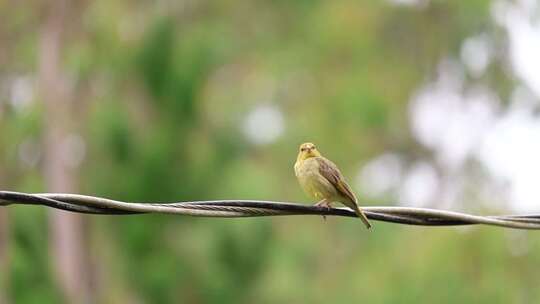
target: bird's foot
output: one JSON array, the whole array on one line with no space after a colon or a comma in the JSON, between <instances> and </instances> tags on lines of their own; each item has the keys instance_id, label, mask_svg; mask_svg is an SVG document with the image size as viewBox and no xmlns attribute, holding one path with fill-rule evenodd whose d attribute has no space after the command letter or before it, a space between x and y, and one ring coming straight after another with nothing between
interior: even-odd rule
<instances>
[{"instance_id":1,"label":"bird's foot","mask_svg":"<svg viewBox=\"0 0 540 304\"><path fill-rule=\"evenodd\" d=\"M328 203L326 199L322 199L324 200L321 200L314 205L315 206L319 207L324 206L328 207L327 206Z\"/></svg>"},{"instance_id":2,"label":"bird's foot","mask_svg":"<svg viewBox=\"0 0 540 304\"><path fill-rule=\"evenodd\" d=\"M330 202L325 199L323 199L315 204L315 206L320 207L326 207L328 211L330 211L332 207L331 206L331 202ZM323 218L326 222L326 215L322 215Z\"/></svg>"}]
</instances>

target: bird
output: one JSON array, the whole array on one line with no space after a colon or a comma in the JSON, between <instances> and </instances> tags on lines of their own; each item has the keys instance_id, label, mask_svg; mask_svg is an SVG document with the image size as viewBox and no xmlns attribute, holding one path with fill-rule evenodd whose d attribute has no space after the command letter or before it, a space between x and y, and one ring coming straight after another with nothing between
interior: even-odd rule
<instances>
[{"instance_id":1,"label":"bird","mask_svg":"<svg viewBox=\"0 0 540 304\"><path fill-rule=\"evenodd\" d=\"M372 226L364 213L358 206L358 200L338 168L333 162L322 156L313 143L308 142L300 145L297 159L294 166L295 174L301 186L307 195L319 200L315 205L330 208L332 203L339 202L348 207L354 210L357 215L364 223L368 230L371 230Z\"/></svg>"}]
</instances>

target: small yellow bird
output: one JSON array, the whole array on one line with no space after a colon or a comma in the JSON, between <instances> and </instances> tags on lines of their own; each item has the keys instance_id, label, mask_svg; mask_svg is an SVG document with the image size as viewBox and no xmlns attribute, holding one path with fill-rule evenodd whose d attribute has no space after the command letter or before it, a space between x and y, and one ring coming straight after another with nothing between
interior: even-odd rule
<instances>
[{"instance_id":1,"label":"small yellow bird","mask_svg":"<svg viewBox=\"0 0 540 304\"><path fill-rule=\"evenodd\" d=\"M366 216L358 207L357 200L349 185L345 181L343 176L335 164L321 155L313 143L303 143L300 147L296 162L294 166L296 176L305 193L320 201L315 206L324 206L330 208L332 202L339 202L353 209L361 220L362 220L368 229L372 227Z\"/></svg>"}]
</instances>

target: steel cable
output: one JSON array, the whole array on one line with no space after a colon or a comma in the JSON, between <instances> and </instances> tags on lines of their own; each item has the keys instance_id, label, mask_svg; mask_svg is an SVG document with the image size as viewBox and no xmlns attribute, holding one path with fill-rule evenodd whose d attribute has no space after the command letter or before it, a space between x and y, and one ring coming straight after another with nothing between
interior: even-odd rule
<instances>
[{"instance_id":1,"label":"steel cable","mask_svg":"<svg viewBox=\"0 0 540 304\"><path fill-rule=\"evenodd\" d=\"M17 205L40 205L72 212L91 214L120 215L155 213L185 215L203 217L223 217L227 218L244 217L275 216L311 215L356 217L355 212L347 208L328 208L309 205L285 202L241 200L190 201L186 202L160 203L144 203L126 202L85 195L56 193L48 193L32 194L8 191L0 191L0 206ZM540 214L512 215L482 216L436 209L405 207L361 207L367 217L373 220L400 224L430 226L448 226L480 224L520 229L540 229Z\"/></svg>"}]
</instances>

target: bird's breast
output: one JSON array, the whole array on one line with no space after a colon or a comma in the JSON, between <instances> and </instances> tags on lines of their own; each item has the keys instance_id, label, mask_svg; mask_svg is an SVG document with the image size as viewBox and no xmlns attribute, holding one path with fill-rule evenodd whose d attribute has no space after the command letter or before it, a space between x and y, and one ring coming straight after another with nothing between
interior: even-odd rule
<instances>
[{"instance_id":1,"label":"bird's breast","mask_svg":"<svg viewBox=\"0 0 540 304\"><path fill-rule=\"evenodd\" d=\"M303 189L308 195L312 196L317 199L330 198L336 196L336 190L334 186L325 178L320 174L319 169L319 164L317 160L312 158L306 160L297 162L295 165L295 172L298 180L300 184Z\"/></svg>"}]
</instances>

